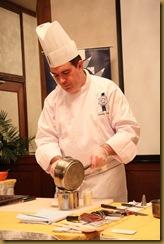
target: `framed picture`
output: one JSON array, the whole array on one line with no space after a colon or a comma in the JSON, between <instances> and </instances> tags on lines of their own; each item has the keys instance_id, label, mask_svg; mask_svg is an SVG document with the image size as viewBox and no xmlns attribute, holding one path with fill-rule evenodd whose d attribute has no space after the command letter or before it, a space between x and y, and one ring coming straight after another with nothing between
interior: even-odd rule
<instances>
[{"instance_id":1,"label":"framed picture","mask_svg":"<svg viewBox=\"0 0 164 244\"><path fill-rule=\"evenodd\" d=\"M110 47L99 47L97 48L93 48L81 49L80 48L79 53L84 61L84 65L83 63L84 68L88 70L91 74L104 77L110 79L111 79L111 75L110 56Z\"/></svg>"}]
</instances>

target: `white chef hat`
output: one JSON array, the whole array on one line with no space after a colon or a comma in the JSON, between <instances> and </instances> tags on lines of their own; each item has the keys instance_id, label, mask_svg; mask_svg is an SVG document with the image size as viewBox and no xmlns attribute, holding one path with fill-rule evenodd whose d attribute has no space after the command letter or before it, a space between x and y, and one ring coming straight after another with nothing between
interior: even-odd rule
<instances>
[{"instance_id":1,"label":"white chef hat","mask_svg":"<svg viewBox=\"0 0 164 244\"><path fill-rule=\"evenodd\" d=\"M56 21L55 21L51 23L48 22L40 25L36 28L37 35L39 39L41 45L45 54L50 67L53 68L61 65L68 62L74 58L78 55L78 50L74 41L70 39L70 38L60 24Z\"/></svg>"}]
</instances>

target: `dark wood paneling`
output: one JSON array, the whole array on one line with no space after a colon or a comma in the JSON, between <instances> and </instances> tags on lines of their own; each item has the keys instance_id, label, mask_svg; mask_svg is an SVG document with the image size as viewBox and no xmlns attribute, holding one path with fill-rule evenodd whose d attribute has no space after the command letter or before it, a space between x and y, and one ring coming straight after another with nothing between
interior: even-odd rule
<instances>
[{"instance_id":1,"label":"dark wood paneling","mask_svg":"<svg viewBox=\"0 0 164 244\"><path fill-rule=\"evenodd\" d=\"M41 172L41 178L40 176L41 182L40 181L41 185L40 183L41 189L41 195L45 197L54 197L55 191L55 185L53 180L51 176L43 171L42 169Z\"/></svg>"},{"instance_id":2,"label":"dark wood paneling","mask_svg":"<svg viewBox=\"0 0 164 244\"><path fill-rule=\"evenodd\" d=\"M38 197L54 197L55 189L54 182L50 175L45 172L37 163L34 154L29 156L24 156L19 158L18 164L9 166L4 166L0 164L0 170L6 170L10 168L9 177L7 178L13 179L13 178L17 180L15 187L15 194L25 194L34 195ZM141 201L142 195L145 194L147 202L151 201L152 199L156 199L160 198L160 161L158 156L156 159L150 160L140 159L136 158L130 163L126 165L127 184L128 190L128 200L131 201L135 200L136 201Z\"/></svg>"},{"instance_id":3,"label":"dark wood paneling","mask_svg":"<svg viewBox=\"0 0 164 244\"><path fill-rule=\"evenodd\" d=\"M32 156L26 156L20 157L18 163L14 165L8 165L10 166L4 165L0 165L0 170L5 170L10 169L8 178L11 179L16 179L17 181L15 185L15 194L24 194L33 195L39 197L54 197L55 189L54 181L53 180L50 175L45 172L37 163L34 155L30 155Z\"/></svg>"},{"instance_id":4,"label":"dark wood paneling","mask_svg":"<svg viewBox=\"0 0 164 244\"><path fill-rule=\"evenodd\" d=\"M152 199L156 199L160 198L160 160L159 156L150 156L152 157L147 156L143 157L137 157L130 163L126 165L127 186L128 190L128 200L131 201L135 200L136 201L141 201L142 195L145 194L147 202L151 201Z\"/></svg>"}]
</instances>

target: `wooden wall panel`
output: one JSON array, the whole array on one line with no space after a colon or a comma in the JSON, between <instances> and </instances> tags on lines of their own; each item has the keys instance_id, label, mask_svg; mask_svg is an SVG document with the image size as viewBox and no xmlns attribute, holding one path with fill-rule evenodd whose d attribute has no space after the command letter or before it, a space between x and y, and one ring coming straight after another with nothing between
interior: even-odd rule
<instances>
[{"instance_id":1,"label":"wooden wall panel","mask_svg":"<svg viewBox=\"0 0 164 244\"><path fill-rule=\"evenodd\" d=\"M128 190L128 200L131 201L135 200L136 201L141 201L142 195L145 194L146 196L147 202L151 201L153 199L159 199L160 197L160 161L159 159L155 160L151 160L144 162L145 161L140 159L140 162L134 159L132 162L126 165L127 186Z\"/></svg>"},{"instance_id":2,"label":"wooden wall panel","mask_svg":"<svg viewBox=\"0 0 164 244\"><path fill-rule=\"evenodd\" d=\"M0 171L10 169L8 178L11 179L16 179L17 181L15 185L15 194L18 194L33 195L37 197L54 197L55 189L53 180L50 175L45 172L37 163L34 155L29 155L31 156L24 156L20 157L18 163L13 165L0 165Z\"/></svg>"},{"instance_id":3,"label":"wooden wall panel","mask_svg":"<svg viewBox=\"0 0 164 244\"><path fill-rule=\"evenodd\" d=\"M9 178L14 178L18 180L15 186L15 194L25 194L34 195L38 197L54 197L55 189L53 180L50 175L45 172L37 163L34 155L29 155L31 156L26 156L20 157L18 164L10 166L4 166L0 165L0 171L10 168L11 170L9 173ZM128 190L129 196L129 201L141 201L142 195L145 194L146 196L147 202L153 199L160 198L160 164L159 157L154 159L146 160L140 159L139 163L137 158L130 163L126 165L127 183Z\"/></svg>"}]
</instances>

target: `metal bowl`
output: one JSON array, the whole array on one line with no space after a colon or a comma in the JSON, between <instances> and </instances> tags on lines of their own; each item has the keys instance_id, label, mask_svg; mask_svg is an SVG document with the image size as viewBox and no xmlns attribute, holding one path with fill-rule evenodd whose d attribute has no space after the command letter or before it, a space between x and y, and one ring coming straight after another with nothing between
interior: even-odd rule
<instances>
[{"instance_id":1,"label":"metal bowl","mask_svg":"<svg viewBox=\"0 0 164 244\"><path fill-rule=\"evenodd\" d=\"M152 212L154 217L159 218L160 218L160 199L156 199L151 201L152 205Z\"/></svg>"},{"instance_id":2,"label":"metal bowl","mask_svg":"<svg viewBox=\"0 0 164 244\"><path fill-rule=\"evenodd\" d=\"M55 168L54 174L54 178L55 184L58 188L62 190L73 191L77 189L80 186L84 179L84 170L85 170L82 163L80 161L67 156L67 157L62 158L57 164Z\"/></svg>"}]
</instances>

